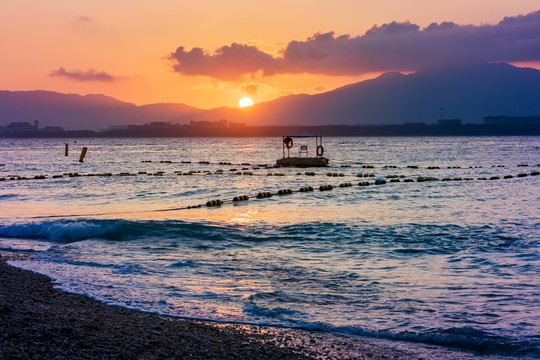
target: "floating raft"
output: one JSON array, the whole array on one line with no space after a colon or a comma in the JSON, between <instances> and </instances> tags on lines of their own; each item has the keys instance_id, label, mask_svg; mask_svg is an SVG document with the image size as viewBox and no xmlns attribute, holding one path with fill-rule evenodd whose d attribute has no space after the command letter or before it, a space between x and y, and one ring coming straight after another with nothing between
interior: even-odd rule
<instances>
[{"instance_id":1,"label":"floating raft","mask_svg":"<svg viewBox=\"0 0 540 360\"><path fill-rule=\"evenodd\" d=\"M296 167L320 167L327 166L329 162L328 158L323 157L324 149L322 145L322 136L316 134L299 133L295 134L283 135L283 157L275 162L277 166ZM291 156L291 148L293 148L294 144L293 138L314 138L315 140L316 157L310 156L308 154L308 145L304 144L299 147L298 156Z\"/></svg>"},{"instance_id":2,"label":"floating raft","mask_svg":"<svg viewBox=\"0 0 540 360\"><path fill-rule=\"evenodd\" d=\"M290 167L320 167L327 166L329 162L328 158L322 157L284 157L276 161L276 165Z\"/></svg>"}]
</instances>

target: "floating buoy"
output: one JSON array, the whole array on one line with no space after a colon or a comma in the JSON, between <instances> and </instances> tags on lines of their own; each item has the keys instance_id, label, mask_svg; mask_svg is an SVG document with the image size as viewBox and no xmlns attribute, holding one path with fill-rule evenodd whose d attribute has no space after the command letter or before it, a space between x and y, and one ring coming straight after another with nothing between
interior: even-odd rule
<instances>
[{"instance_id":1,"label":"floating buoy","mask_svg":"<svg viewBox=\"0 0 540 360\"><path fill-rule=\"evenodd\" d=\"M206 205L208 207L219 206L223 204L223 201L219 199L217 200L212 200L207 202Z\"/></svg>"},{"instance_id":2,"label":"floating buoy","mask_svg":"<svg viewBox=\"0 0 540 360\"><path fill-rule=\"evenodd\" d=\"M283 189L278 191L278 195L292 194L293 191L290 189Z\"/></svg>"},{"instance_id":3,"label":"floating buoy","mask_svg":"<svg viewBox=\"0 0 540 360\"><path fill-rule=\"evenodd\" d=\"M248 200L249 198L249 196L245 195L240 195L242 196L237 196L233 198L233 202L244 201Z\"/></svg>"},{"instance_id":4,"label":"floating buoy","mask_svg":"<svg viewBox=\"0 0 540 360\"><path fill-rule=\"evenodd\" d=\"M525 177L529 175L525 173L521 173L516 176L518 177Z\"/></svg>"},{"instance_id":5,"label":"floating buoy","mask_svg":"<svg viewBox=\"0 0 540 360\"><path fill-rule=\"evenodd\" d=\"M376 181L375 179L375 185L380 185L388 183L386 181L386 180L381 179L377 179Z\"/></svg>"},{"instance_id":6,"label":"floating buoy","mask_svg":"<svg viewBox=\"0 0 540 360\"><path fill-rule=\"evenodd\" d=\"M360 186L369 186L370 184L369 182L365 181L366 182L361 182L357 185Z\"/></svg>"},{"instance_id":7,"label":"floating buoy","mask_svg":"<svg viewBox=\"0 0 540 360\"><path fill-rule=\"evenodd\" d=\"M531 172L531 176L535 176L540 175L540 172L534 171L536 172Z\"/></svg>"},{"instance_id":8,"label":"floating buoy","mask_svg":"<svg viewBox=\"0 0 540 360\"><path fill-rule=\"evenodd\" d=\"M320 186L319 189L320 191L324 191L331 190L335 187L332 185L322 185L324 186Z\"/></svg>"},{"instance_id":9,"label":"floating buoy","mask_svg":"<svg viewBox=\"0 0 540 360\"><path fill-rule=\"evenodd\" d=\"M417 182L436 181L440 180L439 179L434 177L418 177L417 180Z\"/></svg>"},{"instance_id":10,"label":"floating buoy","mask_svg":"<svg viewBox=\"0 0 540 360\"><path fill-rule=\"evenodd\" d=\"M272 193L270 192L261 192L255 197L259 198L257 199L268 198L272 196Z\"/></svg>"}]
</instances>

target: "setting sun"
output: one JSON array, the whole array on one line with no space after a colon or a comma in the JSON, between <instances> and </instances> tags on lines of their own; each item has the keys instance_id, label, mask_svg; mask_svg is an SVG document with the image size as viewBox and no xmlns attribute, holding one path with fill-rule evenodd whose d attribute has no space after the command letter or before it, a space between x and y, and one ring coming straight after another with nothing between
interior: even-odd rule
<instances>
[{"instance_id":1,"label":"setting sun","mask_svg":"<svg viewBox=\"0 0 540 360\"><path fill-rule=\"evenodd\" d=\"M243 97L239 102L239 107L243 108L244 107L252 106L253 104L253 102L251 98L247 97Z\"/></svg>"}]
</instances>

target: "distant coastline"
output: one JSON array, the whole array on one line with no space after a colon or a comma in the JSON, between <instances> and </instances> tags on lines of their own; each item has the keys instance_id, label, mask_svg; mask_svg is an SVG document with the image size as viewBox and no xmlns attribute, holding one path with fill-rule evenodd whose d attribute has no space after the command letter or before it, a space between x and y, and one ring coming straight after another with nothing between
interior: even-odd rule
<instances>
[{"instance_id":1,"label":"distant coastline","mask_svg":"<svg viewBox=\"0 0 540 360\"><path fill-rule=\"evenodd\" d=\"M398 125L332 125L308 126L200 126L164 123L114 128L99 131L83 130L47 129L27 128L16 131L0 131L0 138L109 138L174 137L274 137L294 133L303 132L320 134L324 136L343 136L358 137L381 136L540 136L540 121L530 123L522 123L444 124L409 123Z\"/></svg>"}]
</instances>

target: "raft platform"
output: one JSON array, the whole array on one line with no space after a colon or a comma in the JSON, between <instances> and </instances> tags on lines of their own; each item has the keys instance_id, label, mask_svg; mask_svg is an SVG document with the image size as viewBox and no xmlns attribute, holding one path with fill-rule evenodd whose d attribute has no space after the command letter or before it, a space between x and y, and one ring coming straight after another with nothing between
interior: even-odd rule
<instances>
[{"instance_id":1,"label":"raft platform","mask_svg":"<svg viewBox=\"0 0 540 360\"><path fill-rule=\"evenodd\" d=\"M285 157L276 161L276 165L288 167L323 167L328 165L329 161L327 158L321 157Z\"/></svg>"}]
</instances>

